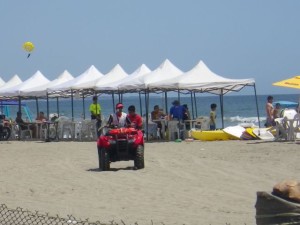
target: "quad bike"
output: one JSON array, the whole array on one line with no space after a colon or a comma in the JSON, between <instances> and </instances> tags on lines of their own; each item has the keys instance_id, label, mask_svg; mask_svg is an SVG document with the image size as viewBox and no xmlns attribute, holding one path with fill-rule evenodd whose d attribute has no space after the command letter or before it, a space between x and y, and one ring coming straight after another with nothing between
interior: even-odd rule
<instances>
[{"instance_id":1,"label":"quad bike","mask_svg":"<svg viewBox=\"0 0 300 225\"><path fill-rule=\"evenodd\" d=\"M143 132L134 128L113 128L103 132L104 134L99 137L97 142L99 165L99 169L103 171L109 170L111 162L121 161L125 161L134 160L134 169L140 169L144 168L144 141Z\"/></svg>"},{"instance_id":2,"label":"quad bike","mask_svg":"<svg viewBox=\"0 0 300 225\"><path fill-rule=\"evenodd\" d=\"M8 140L11 134L11 130L9 126L9 122L5 120L5 115L0 115L0 141L4 140Z\"/></svg>"}]
</instances>

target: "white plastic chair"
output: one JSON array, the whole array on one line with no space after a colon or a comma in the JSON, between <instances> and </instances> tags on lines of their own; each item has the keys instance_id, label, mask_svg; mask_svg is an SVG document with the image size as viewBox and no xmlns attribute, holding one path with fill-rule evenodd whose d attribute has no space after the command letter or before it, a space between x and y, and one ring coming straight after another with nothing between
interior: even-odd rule
<instances>
[{"instance_id":1,"label":"white plastic chair","mask_svg":"<svg viewBox=\"0 0 300 225\"><path fill-rule=\"evenodd\" d=\"M65 117L60 117L58 120L58 130L59 138L62 140L74 140L75 136L75 123L72 122L69 118Z\"/></svg>"},{"instance_id":2,"label":"white plastic chair","mask_svg":"<svg viewBox=\"0 0 300 225\"><path fill-rule=\"evenodd\" d=\"M180 138L179 123L179 121L173 120L169 121L168 122L168 133L169 141L173 141L177 138Z\"/></svg>"},{"instance_id":3,"label":"white plastic chair","mask_svg":"<svg viewBox=\"0 0 300 225\"><path fill-rule=\"evenodd\" d=\"M289 141L293 141L297 138L297 134L300 133L300 116L296 111L292 109L283 114L284 116L283 118L279 118L275 119L276 125L276 131L275 140L278 140L282 138Z\"/></svg>"},{"instance_id":4,"label":"white plastic chair","mask_svg":"<svg viewBox=\"0 0 300 225\"><path fill-rule=\"evenodd\" d=\"M80 122L79 127L79 132L78 139L81 141L86 140L93 141L91 140L96 140L97 135L96 126L96 120L84 120Z\"/></svg>"},{"instance_id":5,"label":"white plastic chair","mask_svg":"<svg viewBox=\"0 0 300 225\"><path fill-rule=\"evenodd\" d=\"M292 139L293 140L297 140L295 139L300 138L300 115L298 112L294 117L292 124L293 127L292 127L290 135Z\"/></svg>"},{"instance_id":6,"label":"white plastic chair","mask_svg":"<svg viewBox=\"0 0 300 225\"><path fill-rule=\"evenodd\" d=\"M20 137L22 140L31 139L32 139L32 132L29 128L29 126L27 126L27 129L21 130L20 133ZM20 128L19 126L20 125L16 125L18 130L18 133Z\"/></svg>"},{"instance_id":7,"label":"white plastic chair","mask_svg":"<svg viewBox=\"0 0 300 225\"><path fill-rule=\"evenodd\" d=\"M143 134L147 135L147 132L149 136L150 134L150 138L155 139L159 138L158 137L158 131L157 124L151 121L148 121L148 127L146 127L146 124L144 119L143 122L143 126L145 133Z\"/></svg>"},{"instance_id":8,"label":"white plastic chair","mask_svg":"<svg viewBox=\"0 0 300 225\"><path fill-rule=\"evenodd\" d=\"M210 130L209 123L209 117L202 116L197 118L196 119L195 127L196 129L205 130Z\"/></svg>"}]
</instances>

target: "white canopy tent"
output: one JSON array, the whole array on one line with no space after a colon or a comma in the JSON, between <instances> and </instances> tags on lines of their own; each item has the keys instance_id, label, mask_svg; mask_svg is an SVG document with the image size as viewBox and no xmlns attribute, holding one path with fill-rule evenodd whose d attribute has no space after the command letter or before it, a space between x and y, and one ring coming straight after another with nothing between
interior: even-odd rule
<instances>
[{"instance_id":1,"label":"white canopy tent","mask_svg":"<svg viewBox=\"0 0 300 225\"><path fill-rule=\"evenodd\" d=\"M86 85L88 82L91 87L89 88L92 88L97 80L102 77L105 76L93 65L83 73L80 75L71 80L65 82L61 84L48 88L48 90L51 94L51 92L60 91L76 90L81 89L84 87L88 88L87 87Z\"/></svg>"},{"instance_id":2,"label":"white canopy tent","mask_svg":"<svg viewBox=\"0 0 300 225\"><path fill-rule=\"evenodd\" d=\"M182 71L175 66L167 59L158 67L158 68L151 72L142 76L140 76L135 79L126 81L118 86L120 91L124 91L131 92L129 91L135 92L145 90L147 89L149 84L159 81L169 79L175 78L176 77L183 73Z\"/></svg>"},{"instance_id":3,"label":"white canopy tent","mask_svg":"<svg viewBox=\"0 0 300 225\"><path fill-rule=\"evenodd\" d=\"M52 87L54 87L71 80L75 78L66 70L65 70L55 79L47 84L32 88L22 91L21 94L23 96L29 96L42 97L46 97L47 95L47 90Z\"/></svg>"},{"instance_id":4,"label":"white canopy tent","mask_svg":"<svg viewBox=\"0 0 300 225\"><path fill-rule=\"evenodd\" d=\"M10 97L17 96L33 96L37 97L49 95L55 96L59 94L69 93L72 99L75 90L77 94L82 93L83 102L86 93L107 92L116 92L120 93L133 92L141 94L143 92L147 93L151 92L162 91L166 92L171 91L178 91L178 96L180 91L187 91L191 93L199 92L201 93L206 92L219 95L221 99L224 94L234 91L239 91L246 86L253 86L255 89L255 83L254 79L231 79L223 77L213 72L201 61L193 68L189 71L185 73L172 64L167 58L159 67L152 71L148 67L143 64L133 73L129 76L118 63L111 71L104 75L93 65L78 77L74 78L70 74L66 76L67 70L56 79L51 82L46 78L39 71L34 75L23 83L17 75L0 87L0 96L6 96ZM167 100L167 93L165 97Z\"/></svg>"},{"instance_id":5,"label":"white canopy tent","mask_svg":"<svg viewBox=\"0 0 300 225\"><path fill-rule=\"evenodd\" d=\"M13 87L17 86L22 83L22 81L16 73L14 76L1 87L0 88L0 92L6 92L4 91ZM0 94L1 97L3 95L1 94Z\"/></svg>"},{"instance_id":6,"label":"white canopy tent","mask_svg":"<svg viewBox=\"0 0 300 225\"><path fill-rule=\"evenodd\" d=\"M181 74L172 78L159 80L155 82L148 83L148 89L150 92L153 91L188 91L192 94L196 92L205 92L213 94L216 94L220 96L220 101L222 117L222 125L224 125L223 120L223 96L227 93L234 91L239 91L246 86L254 86L256 104L258 119L259 121L259 114L258 109L256 92L255 85L255 80L251 78L249 79L231 79L223 77L214 73L207 67L203 61L200 61L196 66L189 71ZM195 93L194 95L194 99L195 109L196 107ZM193 102L192 107L193 109Z\"/></svg>"},{"instance_id":7,"label":"white canopy tent","mask_svg":"<svg viewBox=\"0 0 300 225\"><path fill-rule=\"evenodd\" d=\"M221 76L214 73L207 67L203 61L200 61L196 66L189 71L171 79L157 81L149 84L149 90L163 90L167 91L182 90L186 90L198 92L208 92L214 94L221 94L221 90L226 91L238 91L244 87L248 85L252 85L255 83L254 79L229 79Z\"/></svg>"},{"instance_id":8,"label":"white canopy tent","mask_svg":"<svg viewBox=\"0 0 300 225\"><path fill-rule=\"evenodd\" d=\"M5 82L0 76L0 87L2 87L5 83Z\"/></svg>"},{"instance_id":9,"label":"white canopy tent","mask_svg":"<svg viewBox=\"0 0 300 225\"><path fill-rule=\"evenodd\" d=\"M0 96L12 97L21 96L23 91L34 88L39 86L44 85L50 82L40 71L37 71L37 72L25 81L17 85L13 86L9 88L1 88L0 91ZM16 79L17 81L17 78Z\"/></svg>"},{"instance_id":10,"label":"white canopy tent","mask_svg":"<svg viewBox=\"0 0 300 225\"><path fill-rule=\"evenodd\" d=\"M96 84L95 89L95 90L100 91L118 91L119 89L119 85L123 84L124 83L128 83L133 82L140 77L145 75L146 74L151 72L151 70L144 64L143 64L131 74L119 80L113 82L107 83ZM102 82L102 78L99 82L99 83Z\"/></svg>"},{"instance_id":11,"label":"white canopy tent","mask_svg":"<svg viewBox=\"0 0 300 225\"><path fill-rule=\"evenodd\" d=\"M118 82L125 79L129 76L119 64L117 64L111 71L106 74L102 78L98 79L93 89L97 90L101 90L101 88L109 86L113 83Z\"/></svg>"}]
</instances>

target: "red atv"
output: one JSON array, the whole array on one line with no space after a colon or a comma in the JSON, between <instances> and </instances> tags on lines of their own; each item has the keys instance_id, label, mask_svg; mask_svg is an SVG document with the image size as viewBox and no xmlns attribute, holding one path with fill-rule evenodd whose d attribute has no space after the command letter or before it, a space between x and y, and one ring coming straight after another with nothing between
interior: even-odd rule
<instances>
[{"instance_id":1,"label":"red atv","mask_svg":"<svg viewBox=\"0 0 300 225\"><path fill-rule=\"evenodd\" d=\"M105 171L110 169L110 162L123 161L134 160L134 169L140 169L144 168L144 141L143 132L134 128L115 128L107 131L105 134L100 136L97 142L98 153L99 165L99 169Z\"/></svg>"}]
</instances>

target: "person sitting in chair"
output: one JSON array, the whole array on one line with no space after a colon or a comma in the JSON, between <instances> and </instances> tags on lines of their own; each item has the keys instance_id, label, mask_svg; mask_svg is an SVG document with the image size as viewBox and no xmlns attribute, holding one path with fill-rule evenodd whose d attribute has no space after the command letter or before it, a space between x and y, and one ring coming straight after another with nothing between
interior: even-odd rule
<instances>
[{"instance_id":1,"label":"person sitting in chair","mask_svg":"<svg viewBox=\"0 0 300 225\"><path fill-rule=\"evenodd\" d=\"M41 122L47 121L47 119L44 114L45 113L41 111L40 113L39 111L39 115L36 117L36 121Z\"/></svg>"},{"instance_id":2,"label":"person sitting in chair","mask_svg":"<svg viewBox=\"0 0 300 225\"><path fill-rule=\"evenodd\" d=\"M32 136L35 137L36 137L36 129L34 125L32 124L30 124L26 122L22 119L22 114L19 110L17 113L17 117L16 117L15 121L19 126L21 130L25 130L30 129L32 132Z\"/></svg>"},{"instance_id":3,"label":"person sitting in chair","mask_svg":"<svg viewBox=\"0 0 300 225\"><path fill-rule=\"evenodd\" d=\"M159 132L161 137L162 137L162 122L160 121L153 121L154 120L158 120L162 119L166 116L160 109L158 105L156 105L155 104L154 109L151 113L151 120L156 123L157 124L157 128L159 128ZM165 128L166 130L166 127Z\"/></svg>"}]
</instances>

